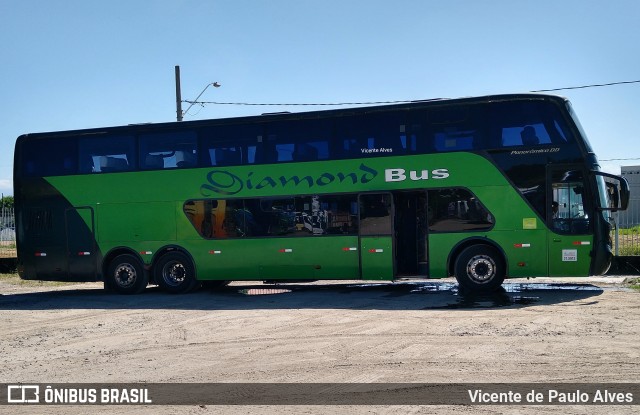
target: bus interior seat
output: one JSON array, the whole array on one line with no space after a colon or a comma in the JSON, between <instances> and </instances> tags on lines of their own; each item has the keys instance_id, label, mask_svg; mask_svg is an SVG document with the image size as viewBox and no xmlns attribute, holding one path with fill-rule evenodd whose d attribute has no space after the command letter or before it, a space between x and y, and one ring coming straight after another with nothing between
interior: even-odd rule
<instances>
[{"instance_id":1,"label":"bus interior seat","mask_svg":"<svg viewBox=\"0 0 640 415\"><path fill-rule=\"evenodd\" d=\"M296 161L313 161L318 160L318 150L314 146L304 143L296 145L295 151L293 159Z\"/></svg>"},{"instance_id":2,"label":"bus interior seat","mask_svg":"<svg viewBox=\"0 0 640 415\"><path fill-rule=\"evenodd\" d=\"M176 151L175 154L176 162L176 166L181 168L190 167L196 167L196 156L193 152L185 151Z\"/></svg>"},{"instance_id":3,"label":"bus interior seat","mask_svg":"<svg viewBox=\"0 0 640 415\"><path fill-rule=\"evenodd\" d=\"M278 151L274 144L273 146L269 146L264 149L263 154L264 161L267 163L276 163L280 161L280 156Z\"/></svg>"},{"instance_id":4,"label":"bus interior seat","mask_svg":"<svg viewBox=\"0 0 640 415\"><path fill-rule=\"evenodd\" d=\"M215 220L215 216L211 217L209 214L209 218L205 218L201 223L201 227L200 231L202 236L206 238L211 238L214 236ZM210 219L212 218L213 220Z\"/></svg>"},{"instance_id":5,"label":"bus interior seat","mask_svg":"<svg viewBox=\"0 0 640 415\"><path fill-rule=\"evenodd\" d=\"M241 165L241 152L235 149L218 148L215 151L216 166L224 166Z\"/></svg>"},{"instance_id":6,"label":"bus interior seat","mask_svg":"<svg viewBox=\"0 0 640 415\"><path fill-rule=\"evenodd\" d=\"M343 142L344 145L343 150L347 157L359 157L362 153L362 149L367 147L363 146L360 140L354 138L352 139L344 139Z\"/></svg>"},{"instance_id":7,"label":"bus interior seat","mask_svg":"<svg viewBox=\"0 0 640 415\"><path fill-rule=\"evenodd\" d=\"M107 156L102 156L100 162L100 172L116 172L125 171L129 170L129 165L126 159L117 157Z\"/></svg>"},{"instance_id":8,"label":"bus interior seat","mask_svg":"<svg viewBox=\"0 0 640 415\"><path fill-rule=\"evenodd\" d=\"M164 167L164 158L162 155L158 155L148 154L145 159L145 167L148 169L163 169Z\"/></svg>"}]
</instances>

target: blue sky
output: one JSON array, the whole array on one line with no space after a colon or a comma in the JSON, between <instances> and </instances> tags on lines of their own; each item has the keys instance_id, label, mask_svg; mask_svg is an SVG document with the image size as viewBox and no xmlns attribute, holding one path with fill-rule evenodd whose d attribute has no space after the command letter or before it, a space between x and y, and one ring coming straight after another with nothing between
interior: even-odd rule
<instances>
[{"instance_id":1,"label":"blue sky","mask_svg":"<svg viewBox=\"0 0 640 415\"><path fill-rule=\"evenodd\" d=\"M81 0L0 0L0 94L0 192L12 195L12 154L16 137L25 133L176 120L174 66L181 65L183 99L194 99L209 82L221 82L222 88L209 88L201 98L205 101L295 103L351 102L463 97L615 82L640 80L640 2L636 0L477 0L262 0L115 0L96 2ZM556 92L571 99L599 159L633 158L637 160L603 162L607 170L616 172L620 165L640 165L640 83ZM302 111L304 107L194 106L184 120L248 115L285 110Z\"/></svg>"}]
</instances>

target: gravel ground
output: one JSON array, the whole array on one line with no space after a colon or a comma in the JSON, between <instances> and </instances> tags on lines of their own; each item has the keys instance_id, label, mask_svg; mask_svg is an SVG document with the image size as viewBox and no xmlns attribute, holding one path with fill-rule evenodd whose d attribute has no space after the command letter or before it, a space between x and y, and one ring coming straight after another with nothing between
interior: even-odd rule
<instances>
[{"instance_id":1,"label":"gravel ground","mask_svg":"<svg viewBox=\"0 0 640 415\"><path fill-rule=\"evenodd\" d=\"M168 295L152 287L139 296L123 296L103 291L100 284L22 286L0 282L0 381L4 383L116 383L125 382L176 383L254 382L311 383L455 383L640 383L640 332L637 321L640 310L640 293L625 288L622 276L605 278L512 280L496 295L473 297L461 296L454 281L409 280L392 283L327 282L308 284L268 285L236 282L220 291L203 290L187 295ZM635 406L220 406L193 405L187 406L0 406L0 413L108 414L219 414L436 413L455 414L638 413Z\"/></svg>"}]
</instances>

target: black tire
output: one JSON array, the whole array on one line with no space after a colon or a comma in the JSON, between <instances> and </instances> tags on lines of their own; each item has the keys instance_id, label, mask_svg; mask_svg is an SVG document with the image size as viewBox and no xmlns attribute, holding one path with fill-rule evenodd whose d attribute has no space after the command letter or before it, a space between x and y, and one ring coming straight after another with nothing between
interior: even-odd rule
<instances>
[{"instance_id":1,"label":"black tire","mask_svg":"<svg viewBox=\"0 0 640 415\"><path fill-rule=\"evenodd\" d=\"M461 288L473 292L490 292L495 290L500 287L506 276L506 271L505 262L502 256L497 249L486 245L473 245L464 249L457 257L455 263L455 276Z\"/></svg>"},{"instance_id":2,"label":"black tire","mask_svg":"<svg viewBox=\"0 0 640 415\"><path fill-rule=\"evenodd\" d=\"M105 286L122 294L139 294L145 289L148 283L148 275L145 271L142 263L135 255L129 254L122 254L114 258L109 264L106 277Z\"/></svg>"},{"instance_id":3,"label":"black tire","mask_svg":"<svg viewBox=\"0 0 640 415\"><path fill-rule=\"evenodd\" d=\"M174 251L166 254L161 257L154 267L154 278L156 283L165 291L173 294L186 293L199 287L200 283L196 279L195 272L195 268L189 257L183 253Z\"/></svg>"}]
</instances>

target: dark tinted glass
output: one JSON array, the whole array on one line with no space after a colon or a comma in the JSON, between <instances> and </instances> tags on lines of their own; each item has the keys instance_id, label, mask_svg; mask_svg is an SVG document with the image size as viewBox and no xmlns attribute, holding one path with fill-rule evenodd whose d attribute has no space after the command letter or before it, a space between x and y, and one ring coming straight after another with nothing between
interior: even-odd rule
<instances>
[{"instance_id":1,"label":"dark tinted glass","mask_svg":"<svg viewBox=\"0 0 640 415\"><path fill-rule=\"evenodd\" d=\"M588 233L590 228L589 211L590 207L587 202L588 198L587 196L582 173L580 171L573 170L569 171L554 171L552 175L552 200L551 205L552 229L558 233L575 234L581 234Z\"/></svg>"},{"instance_id":2,"label":"dark tinted glass","mask_svg":"<svg viewBox=\"0 0 640 415\"><path fill-rule=\"evenodd\" d=\"M171 132L148 134L140 135L140 165L142 169L163 169L193 167L197 166L197 143L195 131L181 131L179 132Z\"/></svg>"},{"instance_id":3,"label":"dark tinted glass","mask_svg":"<svg viewBox=\"0 0 640 415\"><path fill-rule=\"evenodd\" d=\"M407 137L406 116L406 111L390 111L386 112L377 112L369 114L361 114L336 118L336 147L342 158L354 158L388 156L395 156L405 154L412 151L412 146Z\"/></svg>"},{"instance_id":4,"label":"dark tinted glass","mask_svg":"<svg viewBox=\"0 0 640 415\"><path fill-rule=\"evenodd\" d=\"M133 136L125 136L119 137L115 136L108 139L100 138L84 138L79 141L80 163L80 173L98 173L128 171L135 169L135 140Z\"/></svg>"},{"instance_id":5,"label":"dark tinted glass","mask_svg":"<svg viewBox=\"0 0 640 415\"><path fill-rule=\"evenodd\" d=\"M429 232L450 232L473 231L488 230L494 225L494 218L475 196L469 190L457 188L448 189L432 190L428 191L428 208Z\"/></svg>"},{"instance_id":6,"label":"dark tinted glass","mask_svg":"<svg viewBox=\"0 0 640 415\"><path fill-rule=\"evenodd\" d=\"M187 202L184 206L184 212L199 234L206 238L261 237L286 236L291 237L329 235L357 235L358 229L356 195L319 195L297 197L236 200L197 200Z\"/></svg>"},{"instance_id":7,"label":"dark tinted glass","mask_svg":"<svg viewBox=\"0 0 640 415\"><path fill-rule=\"evenodd\" d=\"M542 145L555 145L560 146L574 140L559 110L555 105L542 101L511 102L493 103L488 106L488 116L490 131L490 139L489 148L512 147L526 147Z\"/></svg>"},{"instance_id":8,"label":"dark tinted glass","mask_svg":"<svg viewBox=\"0 0 640 415\"><path fill-rule=\"evenodd\" d=\"M391 208L391 194L366 194L360 196L360 235L390 235L392 231Z\"/></svg>"},{"instance_id":9,"label":"dark tinted glass","mask_svg":"<svg viewBox=\"0 0 640 415\"><path fill-rule=\"evenodd\" d=\"M26 141L23 145L22 152L23 157L22 162L22 169L25 176L35 177L40 176L54 176L76 174L78 171L78 154L76 140L72 138L45 138L45 139Z\"/></svg>"},{"instance_id":10,"label":"dark tinted glass","mask_svg":"<svg viewBox=\"0 0 640 415\"><path fill-rule=\"evenodd\" d=\"M202 150L201 157L203 166L227 166L262 163L263 155L263 129L262 125L256 124L237 124L235 125L224 125L213 127L204 128L199 131L199 135Z\"/></svg>"},{"instance_id":11,"label":"dark tinted glass","mask_svg":"<svg viewBox=\"0 0 640 415\"><path fill-rule=\"evenodd\" d=\"M308 161L326 160L330 158L330 151L329 144L332 137L332 121L329 119L311 119L309 120L295 120L284 122L275 122L266 124L267 139L265 143L265 155L267 161L276 162L282 162L295 161L299 162Z\"/></svg>"},{"instance_id":12,"label":"dark tinted glass","mask_svg":"<svg viewBox=\"0 0 640 415\"><path fill-rule=\"evenodd\" d=\"M575 140L562 109L547 101L529 100L455 105L445 102L418 108L399 107L393 110L369 108L340 115L329 115L325 118L264 120L254 117L247 123L229 124L196 128L189 131L181 130L125 136L121 134L79 139L80 155L73 139L53 138L24 142L22 170L26 176L38 176L121 171L163 169L203 166L227 166L405 155L423 153L489 150L489 154L522 192L542 184L539 180L544 165L550 162L574 162L580 158L580 149L573 144ZM535 169L535 182L517 170L530 171L529 166ZM538 209L534 196L528 200ZM139 147L133 143L139 138Z\"/></svg>"}]
</instances>

